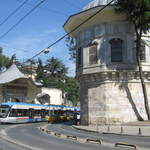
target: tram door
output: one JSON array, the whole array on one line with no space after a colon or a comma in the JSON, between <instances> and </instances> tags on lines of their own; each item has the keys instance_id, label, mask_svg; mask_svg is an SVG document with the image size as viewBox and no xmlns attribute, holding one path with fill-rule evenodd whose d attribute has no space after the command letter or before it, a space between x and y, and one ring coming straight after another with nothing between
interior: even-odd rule
<instances>
[{"instance_id":1,"label":"tram door","mask_svg":"<svg viewBox=\"0 0 150 150\"><path fill-rule=\"evenodd\" d=\"M30 120L34 119L34 109L29 109L29 118Z\"/></svg>"},{"instance_id":2,"label":"tram door","mask_svg":"<svg viewBox=\"0 0 150 150\"><path fill-rule=\"evenodd\" d=\"M45 118L45 117L46 113L45 115L46 110L45 109L41 109L41 118Z\"/></svg>"}]
</instances>

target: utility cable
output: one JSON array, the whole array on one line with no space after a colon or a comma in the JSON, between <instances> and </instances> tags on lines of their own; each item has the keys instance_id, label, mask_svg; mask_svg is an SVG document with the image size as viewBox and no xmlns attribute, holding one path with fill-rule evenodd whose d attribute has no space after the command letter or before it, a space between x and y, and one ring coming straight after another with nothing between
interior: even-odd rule
<instances>
[{"instance_id":1,"label":"utility cable","mask_svg":"<svg viewBox=\"0 0 150 150\"><path fill-rule=\"evenodd\" d=\"M7 22L8 19L9 21L9 17L10 18L19 10L26 4L28 0L25 0L24 2L11 13L0 23L0 27L1 26L6 22Z\"/></svg>"},{"instance_id":2,"label":"utility cable","mask_svg":"<svg viewBox=\"0 0 150 150\"><path fill-rule=\"evenodd\" d=\"M69 16L65 13L57 10L47 8L45 7L38 7L39 9L50 12L58 14L65 16ZM26 3L26 5L31 6L35 6L35 5L30 3ZM23 0L17 0L17 2L21 2Z\"/></svg>"},{"instance_id":3,"label":"utility cable","mask_svg":"<svg viewBox=\"0 0 150 150\"><path fill-rule=\"evenodd\" d=\"M6 32L2 35L0 36L0 40L3 38L11 31L20 23L28 16L37 8L45 1L47 0L43 0L36 5L35 6L34 8L33 8L24 16L15 24Z\"/></svg>"},{"instance_id":4,"label":"utility cable","mask_svg":"<svg viewBox=\"0 0 150 150\"><path fill-rule=\"evenodd\" d=\"M104 10L104 9L110 5L112 5L110 4L116 0L113 0L106 5L97 11L95 12L97 13L95 13L89 17L84 21L78 25L73 29L69 32L64 35L60 38L58 39L53 43L46 48L47 49L49 49L53 46L59 42L67 36L78 29L79 28L84 24L90 20L94 17L99 13ZM33 56L27 60L27 61L32 59L36 57L45 51L45 49L43 49L43 50Z\"/></svg>"}]
</instances>

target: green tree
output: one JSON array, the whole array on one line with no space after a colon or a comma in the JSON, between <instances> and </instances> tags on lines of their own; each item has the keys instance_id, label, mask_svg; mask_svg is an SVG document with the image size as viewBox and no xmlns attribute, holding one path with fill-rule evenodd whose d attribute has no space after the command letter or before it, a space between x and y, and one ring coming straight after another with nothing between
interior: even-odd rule
<instances>
[{"instance_id":1,"label":"green tree","mask_svg":"<svg viewBox=\"0 0 150 150\"><path fill-rule=\"evenodd\" d=\"M0 73L3 69L4 68L8 68L10 63L10 59L4 55L3 54L3 50L0 46Z\"/></svg>"},{"instance_id":2,"label":"green tree","mask_svg":"<svg viewBox=\"0 0 150 150\"><path fill-rule=\"evenodd\" d=\"M48 59L45 63L45 64L44 66L42 62L39 58L38 63L38 67L36 73L37 73L36 80L39 81L43 81L43 86L48 87L58 88L63 90L64 88L64 82L66 78L66 76L68 69L63 63L62 61L57 58L51 57L53 58Z\"/></svg>"},{"instance_id":3,"label":"green tree","mask_svg":"<svg viewBox=\"0 0 150 150\"><path fill-rule=\"evenodd\" d=\"M64 65L62 61L57 58L51 57L53 58L48 59L43 66L43 63L41 59L38 60L38 66L36 72L37 73L36 80L42 82L40 81L44 81L42 83L44 87L55 88L61 89L64 95L65 92L67 97L67 100L71 101L74 105L78 105L77 104L79 100L79 84L76 79L72 77L68 77L67 74L68 68Z\"/></svg>"},{"instance_id":4,"label":"green tree","mask_svg":"<svg viewBox=\"0 0 150 150\"><path fill-rule=\"evenodd\" d=\"M73 60L73 62L76 62L76 49L75 45L76 45L75 39L69 36L66 38L66 46L68 47L70 56L70 60Z\"/></svg>"},{"instance_id":5,"label":"green tree","mask_svg":"<svg viewBox=\"0 0 150 150\"><path fill-rule=\"evenodd\" d=\"M64 79L67 73L68 69L62 62L62 61L57 58L52 57L52 58L47 60L45 67L45 68L47 71L48 73L49 71L49 76L58 78L63 79Z\"/></svg>"},{"instance_id":6,"label":"green tree","mask_svg":"<svg viewBox=\"0 0 150 150\"><path fill-rule=\"evenodd\" d=\"M69 77L66 79L65 88L65 92L67 93L66 97L67 95L67 100L71 101L75 107L79 101L79 85L78 81L74 78L73 77Z\"/></svg>"},{"instance_id":7,"label":"green tree","mask_svg":"<svg viewBox=\"0 0 150 150\"><path fill-rule=\"evenodd\" d=\"M43 80L44 76L44 68L43 63L41 59L38 59L38 66L36 72L37 76L36 74L36 80L39 81Z\"/></svg>"},{"instance_id":8,"label":"green tree","mask_svg":"<svg viewBox=\"0 0 150 150\"><path fill-rule=\"evenodd\" d=\"M150 0L117 0L116 4L117 8L116 11L120 13L125 13L127 17L127 18L134 26L135 31L136 35L136 56L137 64L139 68L139 72L141 81L142 89L144 97L144 99L145 107L148 118L149 121L150 119L150 111L148 102L148 98L146 88L146 84L145 86L144 80L142 68L140 57L141 53L141 48L142 34L148 32L150 28ZM119 5L119 9L118 7Z\"/></svg>"}]
</instances>

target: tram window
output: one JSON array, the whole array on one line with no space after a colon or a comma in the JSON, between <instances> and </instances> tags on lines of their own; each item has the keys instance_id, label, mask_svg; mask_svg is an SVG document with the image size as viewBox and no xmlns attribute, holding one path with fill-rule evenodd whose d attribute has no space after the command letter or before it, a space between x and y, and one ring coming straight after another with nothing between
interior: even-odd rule
<instances>
[{"instance_id":1,"label":"tram window","mask_svg":"<svg viewBox=\"0 0 150 150\"><path fill-rule=\"evenodd\" d=\"M17 114L18 118L19 116L23 116L23 110L21 109L17 109Z\"/></svg>"},{"instance_id":2,"label":"tram window","mask_svg":"<svg viewBox=\"0 0 150 150\"><path fill-rule=\"evenodd\" d=\"M46 110L45 113L45 115L49 115L49 110Z\"/></svg>"},{"instance_id":3,"label":"tram window","mask_svg":"<svg viewBox=\"0 0 150 150\"><path fill-rule=\"evenodd\" d=\"M22 116L23 115L24 116L28 116L29 114L27 109L24 109L23 112Z\"/></svg>"},{"instance_id":4,"label":"tram window","mask_svg":"<svg viewBox=\"0 0 150 150\"><path fill-rule=\"evenodd\" d=\"M16 117L17 111L16 109L11 109L9 116L12 117Z\"/></svg>"},{"instance_id":5,"label":"tram window","mask_svg":"<svg viewBox=\"0 0 150 150\"><path fill-rule=\"evenodd\" d=\"M36 116L40 116L40 110L34 110L34 115Z\"/></svg>"},{"instance_id":6,"label":"tram window","mask_svg":"<svg viewBox=\"0 0 150 150\"><path fill-rule=\"evenodd\" d=\"M57 112L58 111L54 110L54 114L57 114Z\"/></svg>"},{"instance_id":7,"label":"tram window","mask_svg":"<svg viewBox=\"0 0 150 150\"><path fill-rule=\"evenodd\" d=\"M9 108L0 108L0 118L3 117L1 118L5 118L7 115L9 111Z\"/></svg>"},{"instance_id":8,"label":"tram window","mask_svg":"<svg viewBox=\"0 0 150 150\"><path fill-rule=\"evenodd\" d=\"M42 109L41 112L41 117L44 118L46 114L45 113L45 109Z\"/></svg>"}]
</instances>

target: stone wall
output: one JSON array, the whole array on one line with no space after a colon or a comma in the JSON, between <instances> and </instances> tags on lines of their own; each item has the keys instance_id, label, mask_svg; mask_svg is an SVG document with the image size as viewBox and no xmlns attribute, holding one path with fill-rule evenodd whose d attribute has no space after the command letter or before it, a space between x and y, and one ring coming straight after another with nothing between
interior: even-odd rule
<instances>
[{"instance_id":1,"label":"stone wall","mask_svg":"<svg viewBox=\"0 0 150 150\"><path fill-rule=\"evenodd\" d=\"M4 101L3 100L2 87L0 84L0 102Z\"/></svg>"},{"instance_id":2,"label":"stone wall","mask_svg":"<svg viewBox=\"0 0 150 150\"><path fill-rule=\"evenodd\" d=\"M126 122L130 122L137 121L140 114L143 118L145 121L147 118L144 103L141 85L140 80L118 80L115 78L117 80L112 81L107 78L105 81L101 78L93 80L89 77L88 76L88 80L81 80L81 111L81 123L85 125L86 124L118 124ZM148 98L150 98L150 82L146 81L147 88Z\"/></svg>"}]
</instances>

